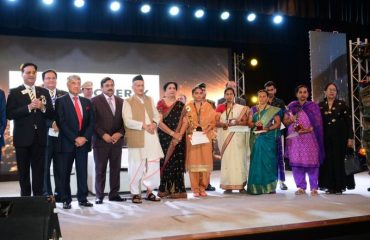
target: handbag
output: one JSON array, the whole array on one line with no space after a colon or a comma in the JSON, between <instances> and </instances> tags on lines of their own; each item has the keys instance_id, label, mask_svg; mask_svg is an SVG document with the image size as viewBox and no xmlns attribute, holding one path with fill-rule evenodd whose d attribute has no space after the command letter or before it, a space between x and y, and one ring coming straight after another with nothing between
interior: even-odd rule
<instances>
[{"instance_id":1,"label":"handbag","mask_svg":"<svg viewBox=\"0 0 370 240\"><path fill-rule=\"evenodd\" d=\"M345 172L347 176L350 175L361 172L361 169L360 162L357 155L355 151L348 151L347 149L346 154L344 160Z\"/></svg>"}]
</instances>

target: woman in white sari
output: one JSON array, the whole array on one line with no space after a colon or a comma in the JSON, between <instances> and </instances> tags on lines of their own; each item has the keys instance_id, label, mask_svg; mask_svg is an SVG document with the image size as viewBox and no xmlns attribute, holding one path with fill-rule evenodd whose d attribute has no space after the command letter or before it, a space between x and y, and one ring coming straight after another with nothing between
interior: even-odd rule
<instances>
[{"instance_id":1,"label":"woman in white sari","mask_svg":"<svg viewBox=\"0 0 370 240\"><path fill-rule=\"evenodd\" d=\"M233 88L226 88L224 92L224 96L227 101L223 104L219 105L216 110L219 115L217 122L218 131L217 136L218 144L221 154L221 169L220 188L224 189L226 193L230 193L234 190L238 190L241 192L245 192L244 188L246 184L246 180L248 179L249 166L249 156L250 152L249 147L249 132L240 131L236 132L230 130L235 126L246 126L247 120L247 115L249 111L248 107L234 103L235 96L235 92Z\"/></svg>"}]
</instances>

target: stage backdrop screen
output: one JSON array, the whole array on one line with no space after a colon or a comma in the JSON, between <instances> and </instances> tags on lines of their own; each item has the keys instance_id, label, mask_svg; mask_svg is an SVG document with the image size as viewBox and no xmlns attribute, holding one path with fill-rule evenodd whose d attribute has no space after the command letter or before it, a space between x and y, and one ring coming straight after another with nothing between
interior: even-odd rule
<instances>
[{"instance_id":1,"label":"stage backdrop screen","mask_svg":"<svg viewBox=\"0 0 370 240\"><path fill-rule=\"evenodd\" d=\"M0 86L7 94L9 89L22 84L21 74L19 70L20 64L26 62L34 62L39 68L36 85L42 85L41 72L47 69L55 69L58 73L57 87L66 90L66 80L68 75L77 74L81 76L82 81L92 81L95 95L100 94L100 80L108 76L115 80L116 86L116 95L126 98L132 95L131 84L132 77L141 73L145 79L146 93L157 101L163 96L162 86L168 81L176 81L179 85L178 94L185 94L190 101L192 87L198 83L203 82L207 83L207 98L217 101L217 99L222 97L225 84L229 77L228 73L229 65L228 54L229 50L224 48L193 47L189 46L102 41L26 37L12 36L0 36ZM6 132L6 146L2 148L3 159L0 163L0 176L16 172L15 152L12 143L12 138L9 126Z\"/></svg>"},{"instance_id":2,"label":"stage backdrop screen","mask_svg":"<svg viewBox=\"0 0 370 240\"><path fill-rule=\"evenodd\" d=\"M323 100L324 96L324 86L330 82L334 82L338 88L338 98L347 102L349 101L348 94L348 82L347 59L347 53L346 34L340 33L325 32L309 31L310 47L311 76L312 92L312 97L315 102L319 102Z\"/></svg>"}]
</instances>

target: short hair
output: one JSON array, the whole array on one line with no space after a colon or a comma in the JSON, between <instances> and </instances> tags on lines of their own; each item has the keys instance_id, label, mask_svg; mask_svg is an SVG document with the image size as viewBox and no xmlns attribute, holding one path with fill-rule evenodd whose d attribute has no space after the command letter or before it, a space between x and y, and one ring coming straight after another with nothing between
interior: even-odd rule
<instances>
[{"instance_id":1,"label":"short hair","mask_svg":"<svg viewBox=\"0 0 370 240\"><path fill-rule=\"evenodd\" d=\"M110 80L113 81L114 84L114 80L109 77L106 77L102 79L100 83L101 87L103 87L103 86L106 82Z\"/></svg>"},{"instance_id":2,"label":"short hair","mask_svg":"<svg viewBox=\"0 0 370 240\"><path fill-rule=\"evenodd\" d=\"M175 82L170 82L172 81L165 83L163 87L163 91L166 91L167 87L171 84L173 84L174 85L176 90L178 90L178 84Z\"/></svg>"},{"instance_id":3,"label":"short hair","mask_svg":"<svg viewBox=\"0 0 370 240\"><path fill-rule=\"evenodd\" d=\"M306 88L308 91L308 87L306 85L302 84L298 86L295 88L295 93L297 94L300 88Z\"/></svg>"},{"instance_id":4,"label":"short hair","mask_svg":"<svg viewBox=\"0 0 370 240\"><path fill-rule=\"evenodd\" d=\"M262 89L258 91L257 94L258 96L258 94L263 92L264 94L265 92L268 97L268 92L264 89Z\"/></svg>"},{"instance_id":5,"label":"short hair","mask_svg":"<svg viewBox=\"0 0 370 240\"><path fill-rule=\"evenodd\" d=\"M27 62L22 64L21 63L20 68L21 72L23 73L25 68L29 66L33 66L35 68L36 72L38 68L36 64L29 62Z\"/></svg>"},{"instance_id":6,"label":"short hair","mask_svg":"<svg viewBox=\"0 0 370 240\"><path fill-rule=\"evenodd\" d=\"M132 79L132 83L134 83L134 82L139 80L144 81L143 76L142 75L138 75L136 76Z\"/></svg>"},{"instance_id":7,"label":"short hair","mask_svg":"<svg viewBox=\"0 0 370 240\"><path fill-rule=\"evenodd\" d=\"M46 74L52 72L50 73L54 73L57 79L57 72L56 71L52 69L47 69L49 70L45 70L42 74L42 78L44 82L45 76Z\"/></svg>"},{"instance_id":8,"label":"short hair","mask_svg":"<svg viewBox=\"0 0 370 240\"><path fill-rule=\"evenodd\" d=\"M333 82L329 82L329 83L325 85L324 90L325 92L331 84L332 85L336 88L337 92L338 90L337 85Z\"/></svg>"},{"instance_id":9,"label":"short hair","mask_svg":"<svg viewBox=\"0 0 370 240\"><path fill-rule=\"evenodd\" d=\"M233 88L229 87L227 87L224 91L224 95L225 95L227 91L232 91L234 96L235 96L235 90Z\"/></svg>"},{"instance_id":10,"label":"short hair","mask_svg":"<svg viewBox=\"0 0 370 240\"><path fill-rule=\"evenodd\" d=\"M264 84L264 88L266 88L272 86L275 88L276 88L276 84L272 81L269 81Z\"/></svg>"},{"instance_id":11,"label":"short hair","mask_svg":"<svg viewBox=\"0 0 370 240\"><path fill-rule=\"evenodd\" d=\"M196 85L192 90L192 96L196 90L199 89L202 91L203 91L202 87L201 87L198 85Z\"/></svg>"},{"instance_id":12,"label":"short hair","mask_svg":"<svg viewBox=\"0 0 370 240\"><path fill-rule=\"evenodd\" d=\"M75 80L79 80L81 83L81 79L80 76L76 75L71 75L67 77L67 84L71 82L69 81Z\"/></svg>"}]
</instances>

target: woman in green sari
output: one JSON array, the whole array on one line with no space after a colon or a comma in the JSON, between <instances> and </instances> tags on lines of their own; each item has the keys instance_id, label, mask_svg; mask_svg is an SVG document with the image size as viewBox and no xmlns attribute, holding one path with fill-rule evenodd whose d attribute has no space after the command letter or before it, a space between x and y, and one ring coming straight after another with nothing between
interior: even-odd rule
<instances>
[{"instance_id":1,"label":"woman in green sari","mask_svg":"<svg viewBox=\"0 0 370 240\"><path fill-rule=\"evenodd\" d=\"M255 195L260 194L275 193L277 182L277 169L276 138L280 136L280 119L279 115L282 109L268 105L268 93L264 90L260 90L258 93L258 105L253 107L250 112L248 119L248 124L251 129L250 140L250 145L251 151L249 175L247 185L247 193Z\"/></svg>"}]
</instances>

